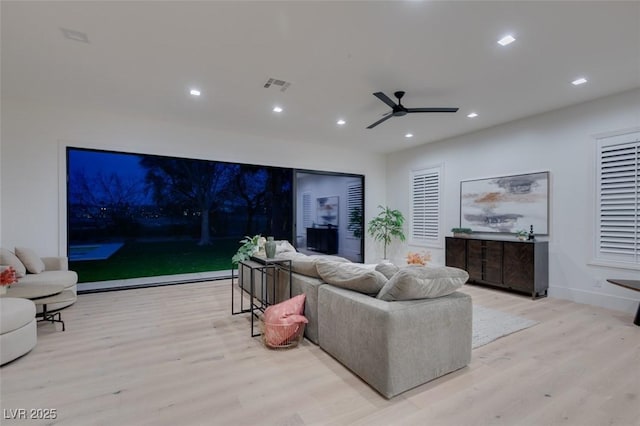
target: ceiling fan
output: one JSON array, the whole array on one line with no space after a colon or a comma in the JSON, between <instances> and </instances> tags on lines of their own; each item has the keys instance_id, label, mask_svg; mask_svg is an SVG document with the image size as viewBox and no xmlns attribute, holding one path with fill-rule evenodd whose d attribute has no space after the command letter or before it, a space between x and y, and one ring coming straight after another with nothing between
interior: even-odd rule
<instances>
[{"instance_id":1,"label":"ceiling fan","mask_svg":"<svg viewBox=\"0 0 640 426\"><path fill-rule=\"evenodd\" d=\"M404 91L397 91L393 94L398 100L397 104L392 101L388 96L381 92L372 93L373 95L392 108L392 111L387 114L381 119L367 127L367 129L371 129L375 127L393 116L403 116L409 113L454 113L458 111L458 108L407 108L401 104L401 100L405 93Z\"/></svg>"}]
</instances>

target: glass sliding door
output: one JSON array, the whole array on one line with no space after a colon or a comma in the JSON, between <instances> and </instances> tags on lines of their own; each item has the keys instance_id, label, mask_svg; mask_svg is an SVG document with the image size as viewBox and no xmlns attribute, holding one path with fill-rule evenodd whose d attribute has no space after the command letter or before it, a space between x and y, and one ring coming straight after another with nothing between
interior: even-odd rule
<instances>
[{"instance_id":1,"label":"glass sliding door","mask_svg":"<svg viewBox=\"0 0 640 426\"><path fill-rule=\"evenodd\" d=\"M363 222L364 212L364 175L343 174L317 171L295 170L295 194L296 204L295 225L295 244L299 252L310 254L332 254L347 258L355 262L364 262L364 226Z\"/></svg>"},{"instance_id":2,"label":"glass sliding door","mask_svg":"<svg viewBox=\"0 0 640 426\"><path fill-rule=\"evenodd\" d=\"M187 281L220 275L230 275L231 258L239 246L238 242L243 236L259 234L273 236L277 239L291 239L293 223L293 169L234 163L75 148L67 148L67 237L70 268L78 272L81 291L84 283L109 282L109 287L134 285L140 282L154 284L166 282Z\"/></svg>"}]
</instances>

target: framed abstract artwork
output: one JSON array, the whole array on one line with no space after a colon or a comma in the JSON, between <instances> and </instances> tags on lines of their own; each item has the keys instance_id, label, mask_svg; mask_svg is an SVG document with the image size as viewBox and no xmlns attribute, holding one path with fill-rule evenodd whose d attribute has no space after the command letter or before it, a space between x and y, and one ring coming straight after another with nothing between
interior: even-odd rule
<instances>
[{"instance_id":1,"label":"framed abstract artwork","mask_svg":"<svg viewBox=\"0 0 640 426\"><path fill-rule=\"evenodd\" d=\"M464 181L461 182L460 211L460 227L470 228L475 232L514 233L519 230L529 230L532 225L535 235L548 235L549 175L549 171L543 172Z\"/></svg>"},{"instance_id":2,"label":"framed abstract artwork","mask_svg":"<svg viewBox=\"0 0 640 426\"><path fill-rule=\"evenodd\" d=\"M320 225L325 225L338 226L339 200L339 196L331 196L329 197L321 197L317 198L317 223Z\"/></svg>"}]
</instances>

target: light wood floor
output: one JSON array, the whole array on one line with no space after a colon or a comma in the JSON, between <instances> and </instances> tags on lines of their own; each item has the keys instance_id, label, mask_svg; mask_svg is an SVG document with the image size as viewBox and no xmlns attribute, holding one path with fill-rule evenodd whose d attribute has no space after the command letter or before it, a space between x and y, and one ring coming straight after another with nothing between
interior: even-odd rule
<instances>
[{"instance_id":1,"label":"light wood floor","mask_svg":"<svg viewBox=\"0 0 640 426\"><path fill-rule=\"evenodd\" d=\"M38 325L38 344L31 353L0 369L2 424L121 425L393 425L640 425L640 327L632 326L632 315L549 298L533 301L525 297L479 287L465 286L464 291L472 295L474 303L536 320L541 324L475 349L469 366L387 401L318 347L306 341L300 347L287 351L265 350L258 338L250 339L247 316L230 316L230 286L228 280L205 283L81 295L75 305L63 311L67 332L56 331L51 323ZM8 409L56 408L57 421L13 421L5 419Z\"/></svg>"}]
</instances>

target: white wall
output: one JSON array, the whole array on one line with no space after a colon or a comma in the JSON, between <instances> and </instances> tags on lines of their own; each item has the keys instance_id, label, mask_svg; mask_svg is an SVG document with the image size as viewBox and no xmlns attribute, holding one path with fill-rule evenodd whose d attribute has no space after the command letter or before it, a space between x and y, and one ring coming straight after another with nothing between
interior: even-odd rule
<instances>
[{"instance_id":1,"label":"white wall","mask_svg":"<svg viewBox=\"0 0 640 426\"><path fill-rule=\"evenodd\" d=\"M610 277L637 279L639 271L591 266L594 227L595 147L594 135L640 126L640 89L573 107L544 114L471 134L388 155L386 164L381 156L345 150L329 150L302 142L293 143L219 132L210 129L190 127L166 121L102 111L91 111L63 105L45 105L34 102L2 99L0 151L0 245L10 248L19 245L30 246L43 255L64 254L66 244L64 170L64 148L68 145L82 147L252 163L308 169L325 170L331 164L331 171L365 174L366 223L375 215L379 204L401 209L408 217L409 207L409 170L444 164L443 201L443 228L445 232L459 223L459 184L461 180L547 170L551 172L550 229L550 295L635 313L638 293L603 282ZM380 257L381 247L367 238L364 261L373 262ZM407 251L417 249L404 244L392 246L392 257L401 264ZM429 248L436 263L444 264L444 249Z\"/></svg>"},{"instance_id":2,"label":"white wall","mask_svg":"<svg viewBox=\"0 0 640 426\"><path fill-rule=\"evenodd\" d=\"M32 247L41 255L66 254L66 220L65 215L66 191L64 182L65 170L64 155L66 146L70 146L247 163L361 174L365 175L367 184L365 199L367 213L375 213L376 205L384 203L385 161L382 155L335 149L331 150L301 141L294 143L219 132L210 129L185 126L177 123L104 111L93 111L61 105L46 105L34 102L2 99L2 120L0 154L0 199L2 210L0 226L0 245L12 249L15 245ZM367 246L373 247L373 243L367 242Z\"/></svg>"},{"instance_id":3,"label":"white wall","mask_svg":"<svg viewBox=\"0 0 640 426\"><path fill-rule=\"evenodd\" d=\"M606 278L639 279L640 270L601 267L589 264L593 257L593 250L595 199L595 160L596 148L595 135L640 127L640 89L576 106L547 113L455 138L395 153L387 157L387 203L409 215L410 205L409 177L411 170L443 164L443 208L442 227L444 235L450 235L450 229L459 224L459 193L461 180L543 171L550 171L550 233L549 237L550 263L550 296L631 312L637 309L638 293L606 282ZM402 262L407 251L417 251L417 247L402 244L394 246L394 260ZM432 252L434 263L444 264L444 240L440 248L426 248Z\"/></svg>"}]
</instances>

